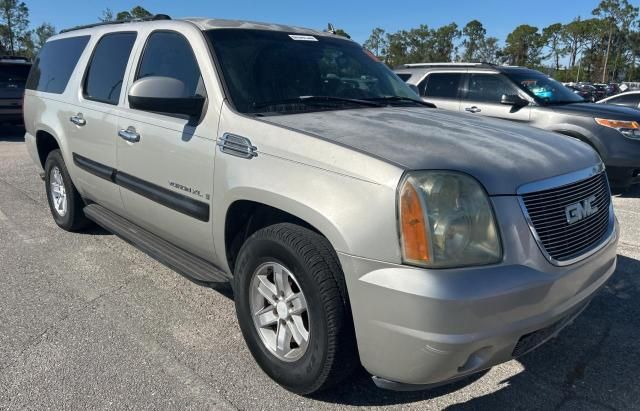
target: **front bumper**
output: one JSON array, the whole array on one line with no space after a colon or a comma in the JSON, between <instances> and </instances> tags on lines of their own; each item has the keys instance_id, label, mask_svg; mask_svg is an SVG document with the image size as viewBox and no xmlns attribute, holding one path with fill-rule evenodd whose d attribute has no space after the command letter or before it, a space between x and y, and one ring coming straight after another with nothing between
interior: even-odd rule
<instances>
[{"instance_id":1,"label":"front bumper","mask_svg":"<svg viewBox=\"0 0 640 411\"><path fill-rule=\"evenodd\" d=\"M554 335L575 318L615 270L616 260L617 227L605 246L589 258L565 267L554 266L544 258L530 232L515 197L492 197L496 214L500 217L503 243L510 246L504 249L504 260L500 265L455 269L431 270L387 263L343 254L339 254L346 275L361 361L364 367L377 378L376 383L387 388L408 387L424 388L455 380L512 359L519 341L525 336L552 327L551 332L528 341L529 346L521 346L516 354L532 349Z\"/></svg>"}]
</instances>

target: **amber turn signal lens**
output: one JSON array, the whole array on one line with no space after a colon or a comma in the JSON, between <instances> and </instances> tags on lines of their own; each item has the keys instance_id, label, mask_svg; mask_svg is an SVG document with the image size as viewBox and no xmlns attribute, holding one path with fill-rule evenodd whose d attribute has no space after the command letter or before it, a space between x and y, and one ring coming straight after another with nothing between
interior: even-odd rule
<instances>
[{"instance_id":1,"label":"amber turn signal lens","mask_svg":"<svg viewBox=\"0 0 640 411\"><path fill-rule=\"evenodd\" d=\"M419 195L411 183L405 182L401 192L400 201L400 220L402 235L403 256L405 261L422 263L430 261L429 249L429 245L426 228L424 212L421 207Z\"/></svg>"},{"instance_id":2,"label":"amber turn signal lens","mask_svg":"<svg viewBox=\"0 0 640 411\"><path fill-rule=\"evenodd\" d=\"M600 125L607 127L618 129L640 129L640 124L636 121L611 120L606 119L596 118L595 121Z\"/></svg>"}]
</instances>

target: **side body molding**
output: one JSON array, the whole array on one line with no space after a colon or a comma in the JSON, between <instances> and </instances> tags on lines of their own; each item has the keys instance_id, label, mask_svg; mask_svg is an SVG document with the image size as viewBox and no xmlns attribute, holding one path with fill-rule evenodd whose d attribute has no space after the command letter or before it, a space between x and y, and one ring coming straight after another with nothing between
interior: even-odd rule
<instances>
[{"instance_id":1,"label":"side body molding","mask_svg":"<svg viewBox=\"0 0 640 411\"><path fill-rule=\"evenodd\" d=\"M168 189L151 183L89 159L76 153L73 153L73 160L75 165L85 171L111 182L145 197L164 206L186 215L204 222L209 222L210 208L208 204L191 198L179 193L174 192Z\"/></svg>"}]
</instances>

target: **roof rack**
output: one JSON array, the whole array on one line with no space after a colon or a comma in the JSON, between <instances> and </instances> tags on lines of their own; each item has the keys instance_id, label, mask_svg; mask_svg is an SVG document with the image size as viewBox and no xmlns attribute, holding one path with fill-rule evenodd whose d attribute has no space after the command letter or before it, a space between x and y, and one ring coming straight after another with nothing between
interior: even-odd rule
<instances>
[{"instance_id":1,"label":"roof rack","mask_svg":"<svg viewBox=\"0 0 640 411\"><path fill-rule=\"evenodd\" d=\"M65 33L78 30L96 27L108 25L138 22L152 21L171 20L171 16L164 14L157 14L152 16L140 18L126 19L110 21L96 23L87 25L77 26L67 29L61 30L60 33Z\"/></svg>"}]
</instances>

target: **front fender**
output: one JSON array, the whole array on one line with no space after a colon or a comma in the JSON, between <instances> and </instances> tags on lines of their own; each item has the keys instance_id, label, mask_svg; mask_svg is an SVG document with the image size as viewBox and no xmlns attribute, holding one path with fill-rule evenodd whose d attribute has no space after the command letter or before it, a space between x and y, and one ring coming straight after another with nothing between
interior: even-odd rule
<instances>
[{"instance_id":1,"label":"front fender","mask_svg":"<svg viewBox=\"0 0 640 411\"><path fill-rule=\"evenodd\" d=\"M591 145L602 157L605 157L607 153L606 147L604 146L593 132L586 128L578 125L565 123L566 124L555 124L547 130L572 137Z\"/></svg>"},{"instance_id":2,"label":"front fender","mask_svg":"<svg viewBox=\"0 0 640 411\"><path fill-rule=\"evenodd\" d=\"M232 204L239 200L246 200L270 206L300 218L315 228L326 237L337 252L391 262L400 262L400 254L396 222L395 187L369 182L266 154L260 153L255 159L246 160L226 155L216 155L214 203L220 205L214 209L214 238L216 250L225 250L221 263L226 265L225 230L226 212Z\"/></svg>"}]
</instances>

